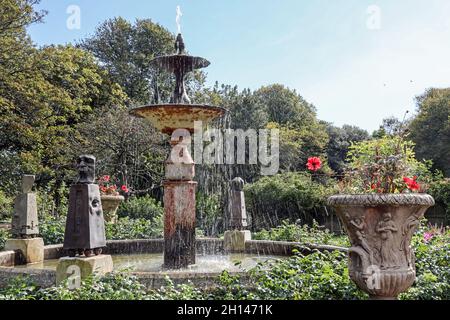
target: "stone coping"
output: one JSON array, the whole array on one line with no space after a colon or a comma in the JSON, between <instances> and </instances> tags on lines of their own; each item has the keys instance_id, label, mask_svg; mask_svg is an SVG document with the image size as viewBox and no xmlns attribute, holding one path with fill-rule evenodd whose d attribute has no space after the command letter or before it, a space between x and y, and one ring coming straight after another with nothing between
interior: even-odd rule
<instances>
[{"instance_id":1,"label":"stone coping","mask_svg":"<svg viewBox=\"0 0 450 320\"><path fill-rule=\"evenodd\" d=\"M337 251L348 252L346 248L324 245L308 245L292 242L251 240L245 242L245 253L278 256L291 256L294 249L298 250L301 254L309 254L315 250L324 251ZM179 284L191 281L194 285L204 287L212 286L221 272L212 273L182 272L169 272L129 272L138 278L138 280L148 288L158 288L166 284L166 277L170 278L174 284ZM4 286L10 279L20 276L28 276L33 282L42 287L46 287L53 286L56 282L56 271L52 270L26 269L14 268L14 264L17 254L13 251L0 251L0 287ZM148 239L146 240L119 240L107 241L107 247L103 253L113 255L117 254L162 253L164 248L164 239ZM197 252L205 254L224 254L223 240L215 238L201 238L196 241ZM44 251L45 260L58 259L66 255L62 244L45 246ZM241 275L243 282L246 278L246 272L229 272L234 275Z\"/></svg>"},{"instance_id":2,"label":"stone coping","mask_svg":"<svg viewBox=\"0 0 450 320\"><path fill-rule=\"evenodd\" d=\"M367 206L390 205L420 205L433 206L435 203L433 197L427 194L414 194L411 193L407 194L373 194L337 195L329 197L326 203L331 206L347 205L354 206Z\"/></svg>"}]
</instances>

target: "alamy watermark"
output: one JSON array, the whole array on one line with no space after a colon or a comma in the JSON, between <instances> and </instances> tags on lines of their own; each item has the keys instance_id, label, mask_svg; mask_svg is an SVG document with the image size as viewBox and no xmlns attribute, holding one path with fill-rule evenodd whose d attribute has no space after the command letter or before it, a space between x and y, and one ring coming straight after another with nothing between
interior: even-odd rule
<instances>
[{"instance_id":1,"label":"alamy watermark","mask_svg":"<svg viewBox=\"0 0 450 320\"><path fill-rule=\"evenodd\" d=\"M274 175L278 173L279 169L279 129L261 129L257 130L253 129L244 130L240 129L226 129L222 130L213 128L205 130L201 121L194 122L194 133L193 160L195 164L209 164L228 165L239 164L260 165L262 175ZM183 152L183 149L192 150L192 142L191 135L188 130L182 129L176 129L172 135L172 141L179 141L172 151L169 159L174 163L189 163L192 159L189 152Z\"/></svg>"},{"instance_id":2,"label":"alamy watermark","mask_svg":"<svg viewBox=\"0 0 450 320\"><path fill-rule=\"evenodd\" d=\"M77 265L71 265L67 268L66 273L68 276L67 281L67 285L69 290L73 290L77 289L81 287L81 270L79 266Z\"/></svg>"},{"instance_id":3,"label":"alamy watermark","mask_svg":"<svg viewBox=\"0 0 450 320\"><path fill-rule=\"evenodd\" d=\"M366 27L370 30L379 30L381 29L382 19L382 13L381 8L377 5L371 5L367 8L366 12L368 16L366 22Z\"/></svg>"},{"instance_id":4,"label":"alamy watermark","mask_svg":"<svg viewBox=\"0 0 450 320\"><path fill-rule=\"evenodd\" d=\"M81 29L81 10L79 6L77 5L69 5L66 10L66 12L69 16L66 21L66 25L67 29L72 30L77 30Z\"/></svg>"}]
</instances>

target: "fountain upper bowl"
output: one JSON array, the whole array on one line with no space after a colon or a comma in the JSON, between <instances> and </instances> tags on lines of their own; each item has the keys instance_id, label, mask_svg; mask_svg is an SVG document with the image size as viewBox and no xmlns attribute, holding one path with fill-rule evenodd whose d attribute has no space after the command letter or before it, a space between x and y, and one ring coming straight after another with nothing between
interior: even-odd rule
<instances>
[{"instance_id":1,"label":"fountain upper bowl","mask_svg":"<svg viewBox=\"0 0 450 320\"><path fill-rule=\"evenodd\" d=\"M147 120L152 123L155 128L161 132L170 135L177 129L185 129L192 133L194 132L194 124L197 120L203 122L203 126L210 122L210 121L223 116L227 110L221 107L205 105L185 104L172 104L167 104L149 105L135 108L130 110L130 114Z\"/></svg>"}]
</instances>

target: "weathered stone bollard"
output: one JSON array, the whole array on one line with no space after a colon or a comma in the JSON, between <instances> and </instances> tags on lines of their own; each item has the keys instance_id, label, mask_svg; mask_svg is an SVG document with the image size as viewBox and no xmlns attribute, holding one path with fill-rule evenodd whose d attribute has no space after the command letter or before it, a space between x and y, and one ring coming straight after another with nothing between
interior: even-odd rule
<instances>
[{"instance_id":1,"label":"weathered stone bollard","mask_svg":"<svg viewBox=\"0 0 450 320\"><path fill-rule=\"evenodd\" d=\"M69 209L66 224L64 244L63 248L68 251L69 257L61 258L57 268L57 277L58 283L68 278L78 276L83 279L94 273L97 274L104 274L112 271L112 258L108 255L101 255L102 248L106 246L105 227L99 187L97 184L94 184L95 176L95 157L87 155L78 157L77 168L79 172L79 177L76 183L70 187L69 202Z\"/></svg>"},{"instance_id":2,"label":"weathered stone bollard","mask_svg":"<svg viewBox=\"0 0 450 320\"><path fill-rule=\"evenodd\" d=\"M189 134L186 130L177 130L172 136L171 140L172 150L166 165L164 187L164 237L165 241L164 260L164 267L170 269L186 268L188 265L195 264L195 223L196 219L195 204L195 197L197 182L191 180L195 177L195 165L187 147Z\"/></svg>"},{"instance_id":3,"label":"weathered stone bollard","mask_svg":"<svg viewBox=\"0 0 450 320\"><path fill-rule=\"evenodd\" d=\"M230 231L226 231L224 237L224 250L231 252L245 252L245 242L251 240L251 234L249 230L244 230L248 225L247 220L244 191L243 193L244 186L244 182L242 178L237 177L231 181L231 201L230 224Z\"/></svg>"},{"instance_id":4,"label":"weathered stone bollard","mask_svg":"<svg viewBox=\"0 0 450 320\"><path fill-rule=\"evenodd\" d=\"M59 285L68 279L70 289L75 289L78 287L79 281L83 280L94 274L101 276L113 271L113 263L111 255L101 255L83 258L77 257L65 257L61 258L57 266L56 275L56 284Z\"/></svg>"},{"instance_id":5,"label":"weathered stone bollard","mask_svg":"<svg viewBox=\"0 0 450 320\"><path fill-rule=\"evenodd\" d=\"M16 263L21 264L28 264L42 262L44 259L44 244L43 239L38 237L39 233L37 207L36 194L31 191L36 177L32 175L24 175L22 182L22 193L16 198L14 214L12 220L12 230L11 230L13 238L8 240L5 245L5 250L9 251L19 251L21 255Z\"/></svg>"}]
</instances>

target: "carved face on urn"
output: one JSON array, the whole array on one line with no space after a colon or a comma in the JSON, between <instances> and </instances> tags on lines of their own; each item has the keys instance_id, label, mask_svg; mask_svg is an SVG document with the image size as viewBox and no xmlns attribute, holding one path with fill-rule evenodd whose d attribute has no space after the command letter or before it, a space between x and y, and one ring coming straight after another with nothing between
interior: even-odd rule
<instances>
[{"instance_id":1,"label":"carved face on urn","mask_svg":"<svg viewBox=\"0 0 450 320\"><path fill-rule=\"evenodd\" d=\"M77 160L77 162L76 167L79 173L79 178L78 176L77 184L93 184L95 179L95 162L96 160L94 156L90 155L81 155Z\"/></svg>"}]
</instances>

